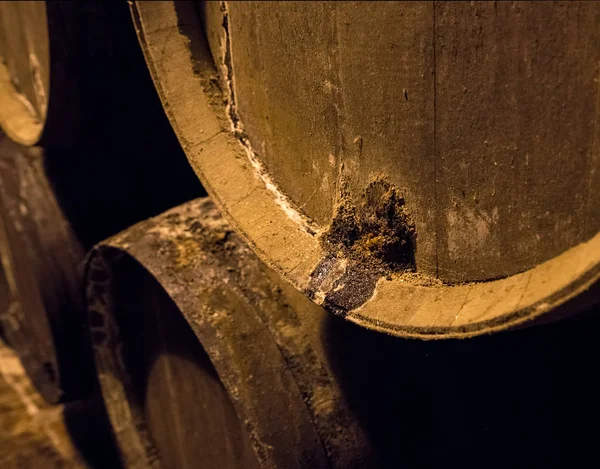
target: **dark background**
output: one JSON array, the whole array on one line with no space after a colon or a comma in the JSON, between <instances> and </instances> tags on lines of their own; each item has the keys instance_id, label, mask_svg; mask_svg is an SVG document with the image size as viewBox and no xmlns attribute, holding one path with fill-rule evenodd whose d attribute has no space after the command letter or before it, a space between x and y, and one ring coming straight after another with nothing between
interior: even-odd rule
<instances>
[{"instance_id":1,"label":"dark background","mask_svg":"<svg viewBox=\"0 0 600 469\"><path fill-rule=\"evenodd\" d=\"M56 2L53 8L61 8L56 16L70 19L59 28L66 51L68 74L75 78L67 95L76 103L65 103L65 122L72 123L70 130L61 140L46 148L46 169L63 209L86 248L140 221L191 199L205 195L205 191L190 167L164 112L148 70L133 25L126 1L106 2L80 1L76 2Z\"/></svg>"}]
</instances>

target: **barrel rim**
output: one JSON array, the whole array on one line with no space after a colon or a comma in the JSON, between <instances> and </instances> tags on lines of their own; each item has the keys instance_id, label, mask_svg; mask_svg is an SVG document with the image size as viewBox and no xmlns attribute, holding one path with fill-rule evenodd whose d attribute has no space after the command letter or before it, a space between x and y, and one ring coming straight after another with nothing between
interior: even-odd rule
<instances>
[{"instance_id":1,"label":"barrel rim","mask_svg":"<svg viewBox=\"0 0 600 469\"><path fill-rule=\"evenodd\" d=\"M225 216L263 261L299 290L323 302L333 291L316 291L311 285L311 280L326 256L315 232L289 213L285 200L262 178L252 159L230 127L222 100L218 103L209 86L217 74L191 2L159 2L137 1L130 4L139 40L156 87L170 121L194 170ZM485 282L464 284L424 286L401 276L378 279L371 296L364 302L345 309L334 306L334 310L348 319L365 327L398 336L428 338L467 337L519 326L542 316L556 315L555 309L584 292L598 288L600 279L600 232L588 241L524 272ZM247 207L262 208L258 217L255 210L245 211ZM574 312L581 308L570 308Z\"/></svg>"},{"instance_id":2,"label":"barrel rim","mask_svg":"<svg viewBox=\"0 0 600 469\"><path fill-rule=\"evenodd\" d=\"M211 201L205 198L190 202L149 220L142 222L98 245L90 252L86 261L86 292L88 319L99 380L116 441L127 467L160 467L160 462L145 419L134 395L122 351L116 307L113 303L111 270L123 261L130 262L153 278L156 283L172 300L194 333L212 363L239 418L245 425L259 464L270 467L277 461L292 468L299 453L305 454L313 463L310 467L330 467L322 439L282 352L265 324L252 311L243 311L244 303L228 308L238 303L241 297L235 286L212 279L209 264L199 263L186 271L185 279L165 261L169 256L167 246L176 240L168 218L180 215L200 225L210 218L218 219ZM293 433L303 447L291 452L282 427L277 424L294 427ZM286 415L268 415L271 403L286 403ZM164 243L160 256L155 256L156 246ZM248 387L244 390L236 389L241 381ZM127 441L127 446L120 445L118 441Z\"/></svg>"},{"instance_id":3,"label":"barrel rim","mask_svg":"<svg viewBox=\"0 0 600 469\"><path fill-rule=\"evenodd\" d=\"M14 141L25 146L32 146L39 142L43 134L48 115L48 107L45 108L42 116L37 115L28 100L17 90L12 81L6 65L0 59L0 128ZM39 33L45 37L46 45L45 56L41 62L47 65L48 69L42 71L48 75L48 89L44 91L49 95L50 81L50 37L47 18L47 11L46 2L37 2L39 7L43 8L44 12L43 31Z\"/></svg>"},{"instance_id":4,"label":"barrel rim","mask_svg":"<svg viewBox=\"0 0 600 469\"><path fill-rule=\"evenodd\" d=\"M46 114L41 122L36 115L35 117L29 107L24 103L25 98L19 99L20 95L12 83L6 66L0 61L0 126L9 138L16 142L26 146L31 146L39 142L43 132L46 116Z\"/></svg>"}]
</instances>

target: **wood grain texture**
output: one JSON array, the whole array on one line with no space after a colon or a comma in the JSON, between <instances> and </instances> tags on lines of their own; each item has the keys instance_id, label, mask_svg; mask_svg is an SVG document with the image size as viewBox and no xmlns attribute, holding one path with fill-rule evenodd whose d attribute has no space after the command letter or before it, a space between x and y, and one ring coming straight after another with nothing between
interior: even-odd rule
<instances>
[{"instance_id":1,"label":"wood grain texture","mask_svg":"<svg viewBox=\"0 0 600 469\"><path fill-rule=\"evenodd\" d=\"M113 280L114 284L115 303L118 307L117 313L121 318L121 335L127 338L124 355L149 428L164 468L194 469L200 464L207 468L253 468L258 467L246 430L237 416L225 389L208 357L189 325L166 292L159 287L154 279L135 265L122 265Z\"/></svg>"},{"instance_id":2,"label":"wood grain texture","mask_svg":"<svg viewBox=\"0 0 600 469\"><path fill-rule=\"evenodd\" d=\"M26 149L17 145L0 134L0 256L9 295L7 305L0 312L0 320L4 337L17 351L34 383L48 402L55 403L61 399L84 395L90 391L93 376L89 352L85 347L85 336L82 332L82 307L79 295L80 279L79 263L83 260L84 253L73 234L57 203L43 169L43 154L40 148Z\"/></svg>"},{"instance_id":3,"label":"wood grain texture","mask_svg":"<svg viewBox=\"0 0 600 469\"><path fill-rule=\"evenodd\" d=\"M2 430L0 434L0 464L7 469L101 469L106 468L119 469L119 464L114 447L107 431L107 420L101 399L96 396L90 399L63 404L49 405L35 388L16 353L0 340L0 423Z\"/></svg>"},{"instance_id":4,"label":"wood grain texture","mask_svg":"<svg viewBox=\"0 0 600 469\"><path fill-rule=\"evenodd\" d=\"M373 178L384 175L402 190L419 232L417 263L421 271L435 275L435 209L433 112L434 108L433 41L432 4L416 2L409 3L379 2L370 4L367 12L361 2L294 2L233 3L228 4L232 67L237 111L256 153L280 188L309 216L323 226L329 225L341 192L340 184L347 183L355 203L361 203L361 194Z\"/></svg>"},{"instance_id":5,"label":"wood grain texture","mask_svg":"<svg viewBox=\"0 0 600 469\"><path fill-rule=\"evenodd\" d=\"M598 231L599 226L584 226L597 219L586 214L590 202L589 183L598 161L593 154L597 113L600 48L600 7L592 2L526 3L440 3L436 5L436 138L438 166L438 249L440 277L452 280L482 280L510 275L540 263L587 239Z\"/></svg>"},{"instance_id":6,"label":"wood grain texture","mask_svg":"<svg viewBox=\"0 0 600 469\"><path fill-rule=\"evenodd\" d=\"M88 258L86 284L89 319L100 383L125 467L189 467L200 464L204 467L322 468L328 467L351 468L373 467L374 457L362 430L356 425L334 379L321 338L328 315L291 287L281 283L277 275L265 267L231 230L208 199L197 199L135 226L95 248Z\"/></svg>"}]
</instances>

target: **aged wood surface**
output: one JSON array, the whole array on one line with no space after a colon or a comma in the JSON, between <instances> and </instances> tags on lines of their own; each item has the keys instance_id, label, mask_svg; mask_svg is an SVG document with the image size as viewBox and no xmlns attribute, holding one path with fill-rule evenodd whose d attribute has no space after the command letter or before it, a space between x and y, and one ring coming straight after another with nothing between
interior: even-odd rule
<instances>
[{"instance_id":1,"label":"aged wood surface","mask_svg":"<svg viewBox=\"0 0 600 469\"><path fill-rule=\"evenodd\" d=\"M598 68L598 3L523 6L475 4L438 5L406 3L368 4L379 12L372 28L365 5L353 3L251 3L213 4L134 2L132 10L139 38L165 109L195 171L231 223L263 260L298 288L333 311L363 326L398 335L425 337L467 336L513 327L535 318L572 314L581 308L570 301L586 291L592 300L600 273L597 197L593 189L599 160L594 142ZM341 233L343 210L385 212L370 189L384 186L415 223L412 241L404 246L416 246L414 269L368 269L379 257L365 257L365 264L324 242L333 227L326 226L332 215ZM563 63L572 64L580 73L560 72L564 89L572 91L570 101L559 105L548 83ZM367 231L355 245L374 252L383 237ZM537 41L553 43L553 47L540 48L529 69L523 60ZM451 68L448 54L461 53L466 67ZM361 218L352 211L345 229L351 231ZM511 50L501 51L493 44L506 38ZM448 283L503 277L482 283ZM393 36L411 42L399 44L386 40ZM481 29L481 45L470 32ZM304 15L312 20L309 28L302 28ZM392 28L396 22L406 22L406 28ZM450 27L454 36L439 33ZM285 153L296 144L301 151ZM309 72L293 74L306 66ZM402 78L390 84L391 75ZM257 27L264 20L270 27ZM566 132L569 138L555 140Z\"/></svg>"},{"instance_id":2,"label":"aged wood surface","mask_svg":"<svg viewBox=\"0 0 600 469\"><path fill-rule=\"evenodd\" d=\"M325 311L285 284L242 243L208 199L197 199L131 228L95 248L88 259L86 281L89 322L102 391L126 468L166 467L262 467L269 468L374 467L375 460L363 431L357 426L335 380L321 337L328 317Z\"/></svg>"},{"instance_id":3,"label":"aged wood surface","mask_svg":"<svg viewBox=\"0 0 600 469\"><path fill-rule=\"evenodd\" d=\"M231 61L237 109L240 119L259 158L281 189L304 212L322 226L329 224L344 183L348 184L354 201L360 204L360 195L375 176L385 175L402 189L417 226L418 239L417 264L421 271L436 275L435 227L437 218L435 191L434 102L433 2L396 3L324 2L290 3L280 2L246 3L230 2L228 6L229 33L231 45Z\"/></svg>"},{"instance_id":4,"label":"aged wood surface","mask_svg":"<svg viewBox=\"0 0 600 469\"><path fill-rule=\"evenodd\" d=\"M344 179L356 204L372 179L382 176L401 189L417 226L417 270L450 282L487 280L524 271L588 239L600 226L585 227L590 173L595 170L594 142L597 110L600 49L600 7L596 2L530 3L443 3L423 2L341 3L231 2L228 7L229 62L236 112L257 156L282 191L304 212L323 227L330 222Z\"/></svg>"},{"instance_id":5,"label":"aged wood surface","mask_svg":"<svg viewBox=\"0 0 600 469\"><path fill-rule=\"evenodd\" d=\"M0 428L0 464L3 469L83 469L89 467L81 458L71 440L62 415L63 406L48 406L36 391L26 374L16 354L0 340Z\"/></svg>"},{"instance_id":6,"label":"aged wood surface","mask_svg":"<svg viewBox=\"0 0 600 469\"><path fill-rule=\"evenodd\" d=\"M42 394L50 403L88 393L92 384L91 356L86 348L80 294L80 264L85 254L73 234L58 205L44 171L42 150L38 148L26 149L0 135L0 254L3 274L0 278L6 282L1 289L9 294L3 298L0 319L3 336L20 356L29 375Z\"/></svg>"},{"instance_id":7,"label":"aged wood surface","mask_svg":"<svg viewBox=\"0 0 600 469\"><path fill-rule=\"evenodd\" d=\"M96 397L88 400L56 405L48 405L33 385L15 352L0 339L0 431L0 464L3 469L118 469L120 466L108 431L106 414L101 400Z\"/></svg>"},{"instance_id":8,"label":"aged wood surface","mask_svg":"<svg viewBox=\"0 0 600 469\"><path fill-rule=\"evenodd\" d=\"M435 27L436 65L436 141L438 212L438 265L440 277L456 280L486 279L522 271L559 254L569 248L587 240L599 231L598 207L590 190L590 179L598 169L597 138L600 62L600 4L593 2L514 2L441 3L436 3Z\"/></svg>"},{"instance_id":9,"label":"aged wood surface","mask_svg":"<svg viewBox=\"0 0 600 469\"><path fill-rule=\"evenodd\" d=\"M165 467L188 469L199 467L235 467L252 469L258 467L245 428L237 416L229 398L206 353L187 322L168 295L151 276L136 265L120 266L113 279L116 313L121 318L120 333L124 340L126 363L132 378L135 395L139 397L147 423Z\"/></svg>"},{"instance_id":10,"label":"aged wood surface","mask_svg":"<svg viewBox=\"0 0 600 469\"><path fill-rule=\"evenodd\" d=\"M47 100L49 88L48 37L45 2L41 1L22 2L8 1L0 4L1 27L0 32L0 56L7 67L16 91L21 93L29 102L38 118L43 121L47 105Z\"/></svg>"},{"instance_id":11,"label":"aged wood surface","mask_svg":"<svg viewBox=\"0 0 600 469\"><path fill-rule=\"evenodd\" d=\"M31 145L38 141L42 132L48 105L50 73L49 39L46 12L46 2L42 1L23 2L19 1L0 2L0 125L11 138L24 144Z\"/></svg>"}]
</instances>

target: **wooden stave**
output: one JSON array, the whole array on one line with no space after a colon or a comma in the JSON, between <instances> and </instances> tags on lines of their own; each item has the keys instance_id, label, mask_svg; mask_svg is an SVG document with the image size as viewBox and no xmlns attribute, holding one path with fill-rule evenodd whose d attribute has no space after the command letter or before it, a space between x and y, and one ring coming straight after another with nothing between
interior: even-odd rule
<instances>
[{"instance_id":1,"label":"wooden stave","mask_svg":"<svg viewBox=\"0 0 600 469\"><path fill-rule=\"evenodd\" d=\"M44 173L42 152L39 148L25 149L0 135L2 150L2 199L1 208L2 238L0 246L4 276L10 293L7 306L0 311L3 336L20 357L29 376L46 401L52 403L87 397L93 390L93 375L92 362L83 325L82 304L80 295L81 263L85 254L71 230L56 200ZM15 193L15 189L22 190L21 184L29 184L25 192Z\"/></svg>"},{"instance_id":2,"label":"wooden stave","mask_svg":"<svg viewBox=\"0 0 600 469\"><path fill-rule=\"evenodd\" d=\"M219 80L206 39L202 37L196 11L190 2L156 5L149 2L134 2L131 7L141 45L165 110L195 171L228 220L262 259L297 288L332 310L365 327L400 336L428 338L467 337L571 315L586 307L579 304L575 297L583 294L586 304L594 300L600 279L599 234L544 263L520 273L489 282L432 287L401 278L378 279L366 299L352 302L353 290L340 300L332 289L311 285L311 278L321 275L327 256L311 228L282 212L281 206L286 204L257 175L237 138L233 135L222 103L227 101L213 86ZM335 259L333 271L346 268L343 259ZM249 214L248 208L262 207L260 214ZM168 44L169 52L159 51L158 44ZM472 300L483 296L487 299L478 303ZM337 278L330 276L328 284L333 284ZM296 249L287 248L291 242Z\"/></svg>"},{"instance_id":3,"label":"wooden stave","mask_svg":"<svg viewBox=\"0 0 600 469\"><path fill-rule=\"evenodd\" d=\"M115 317L115 287L109 283L123 270L125 283L144 272L154 278L154 288L163 289L173 300L210 358L228 392L239 417L246 425L261 467L374 467L376 457L362 430L353 419L332 373L321 338L328 317L322 310L285 284L244 246L222 218L209 199L197 199L137 225L95 247L88 256L86 272L86 293L90 330L100 385L124 466L128 468L162 467L136 396L132 391L131 373L127 371L123 354L125 338L119 335L119 324Z\"/></svg>"}]
</instances>

